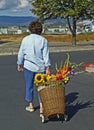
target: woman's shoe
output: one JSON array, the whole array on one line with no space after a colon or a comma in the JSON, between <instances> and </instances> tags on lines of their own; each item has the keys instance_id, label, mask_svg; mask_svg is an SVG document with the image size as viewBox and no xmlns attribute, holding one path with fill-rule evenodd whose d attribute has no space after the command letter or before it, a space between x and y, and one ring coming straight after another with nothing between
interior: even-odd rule
<instances>
[{"instance_id":1,"label":"woman's shoe","mask_svg":"<svg viewBox=\"0 0 94 130\"><path fill-rule=\"evenodd\" d=\"M32 108L29 106L28 105L25 109L27 110L25 111L34 112L34 108Z\"/></svg>"}]
</instances>

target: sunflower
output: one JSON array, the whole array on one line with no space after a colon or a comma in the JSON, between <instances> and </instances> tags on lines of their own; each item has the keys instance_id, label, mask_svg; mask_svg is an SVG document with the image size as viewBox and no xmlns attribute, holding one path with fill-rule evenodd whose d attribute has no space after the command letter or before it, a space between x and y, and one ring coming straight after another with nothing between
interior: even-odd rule
<instances>
[{"instance_id":1,"label":"sunflower","mask_svg":"<svg viewBox=\"0 0 94 130\"><path fill-rule=\"evenodd\" d=\"M43 82L44 78L43 79L43 74L38 73L35 75L35 79L33 80L35 80L35 84L39 84Z\"/></svg>"},{"instance_id":2,"label":"sunflower","mask_svg":"<svg viewBox=\"0 0 94 130\"><path fill-rule=\"evenodd\" d=\"M48 81L52 78L51 75L47 75L47 81Z\"/></svg>"},{"instance_id":3,"label":"sunflower","mask_svg":"<svg viewBox=\"0 0 94 130\"><path fill-rule=\"evenodd\" d=\"M54 80L56 80L56 75L52 74L51 73L51 78Z\"/></svg>"},{"instance_id":4,"label":"sunflower","mask_svg":"<svg viewBox=\"0 0 94 130\"><path fill-rule=\"evenodd\" d=\"M47 83L47 74L43 74L43 83Z\"/></svg>"},{"instance_id":5,"label":"sunflower","mask_svg":"<svg viewBox=\"0 0 94 130\"><path fill-rule=\"evenodd\" d=\"M47 75L47 81L55 80L56 78L56 76L52 74L51 75Z\"/></svg>"}]
</instances>

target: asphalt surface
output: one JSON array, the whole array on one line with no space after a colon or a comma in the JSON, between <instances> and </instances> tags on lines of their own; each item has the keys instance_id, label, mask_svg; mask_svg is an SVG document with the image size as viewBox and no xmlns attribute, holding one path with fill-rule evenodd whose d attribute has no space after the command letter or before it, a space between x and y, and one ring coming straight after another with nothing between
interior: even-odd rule
<instances>
[{"instance_id":1,"label":"asphalt surface","mask_svg":"<svg viewBox=\"0 0 94 130\"><path fill-rule=\"evenodd\" d=\"M93 130L94 128L94 74L85 72L83 74L72 77L70 81L65 87L66 108L66 111L68 116L68 120L66 123L65 120L62 124L61 120L60 120L56 118L47 122L43 124L39 116L39 104L37 98L37 92L35 88L34 104L36 109L36 111L32 113L30 113L25 111L25 107L27 104L24 98L25 94L25 85L23 73L18 73L16 69L16 62L17 56L15 55L10 55L6 56L2 55L4 56L0 56L0 130L51 130L80 130ZM84 61L82 62L87 63L94 62L94 52L93 50L90 50L86 51L70 51L71 60L78 63ZM55 71L55 66L56 62L59 65L66 57L66 52L57 52L59 53L54 52L56 53L51 53L51 61L52 65L51 68L51 72L54 73Z\"/></svg>"}]
</instances>

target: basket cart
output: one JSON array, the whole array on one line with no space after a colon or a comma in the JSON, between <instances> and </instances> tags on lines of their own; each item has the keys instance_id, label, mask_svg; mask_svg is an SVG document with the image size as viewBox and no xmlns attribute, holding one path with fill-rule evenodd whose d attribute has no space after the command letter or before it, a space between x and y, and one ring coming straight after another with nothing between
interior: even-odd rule
<instances>
[{"instance_id":1,"label":"basket cart","mask_svg":"<svg viewBox=\"0 0 94 130\"><path fill-rule=\"evenodd\" d=\"M65 87L61 86L47 87L49 86L44 87L46 86L40 86L38 89L39 94L43 105L43 111L44 109L43 114L44 115L41 115L42 122L44 123L45 121L50 119L51 118L57 117L58 118L62 119L63 122L65 120L66 122L68 117L65 113Z\"/></svg>"}]
</instances>

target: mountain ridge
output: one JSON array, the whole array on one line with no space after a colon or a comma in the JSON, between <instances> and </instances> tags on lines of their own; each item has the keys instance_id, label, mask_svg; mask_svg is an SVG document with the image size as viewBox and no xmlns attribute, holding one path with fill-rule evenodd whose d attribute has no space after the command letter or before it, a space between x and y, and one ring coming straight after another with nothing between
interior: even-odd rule
<instances>
[{"instance_id":1,"label":"mountain ridge","mask_svg":"<svg viewBox=\"0 0 94 130\"><path fill-rule=\"evenodd\" d=\"M0 16L0 26L4 26L17 25L27 25L32 21L38 19L36 17L32 16Z\"/></svg>"},{"instance_id":2,"label":"mountain ridge","mask_svg":"<svg viewBox=\"0 0 94 130\"><path fill-rule=\"evenodd\" d=\"M21 26L25 25L26 26L32 21L37 19L37 17L31 16L0 16L0 26L7 26L16 25L14 26L18 25L16 26ZM56 19L51 19L45 20L45 24L47 24L51 26L59 24L57 25L63 25L61 24L65 25L66 24L66 20L64 19L58 18L54 18Z\"/></svg>"}]
</instances>

